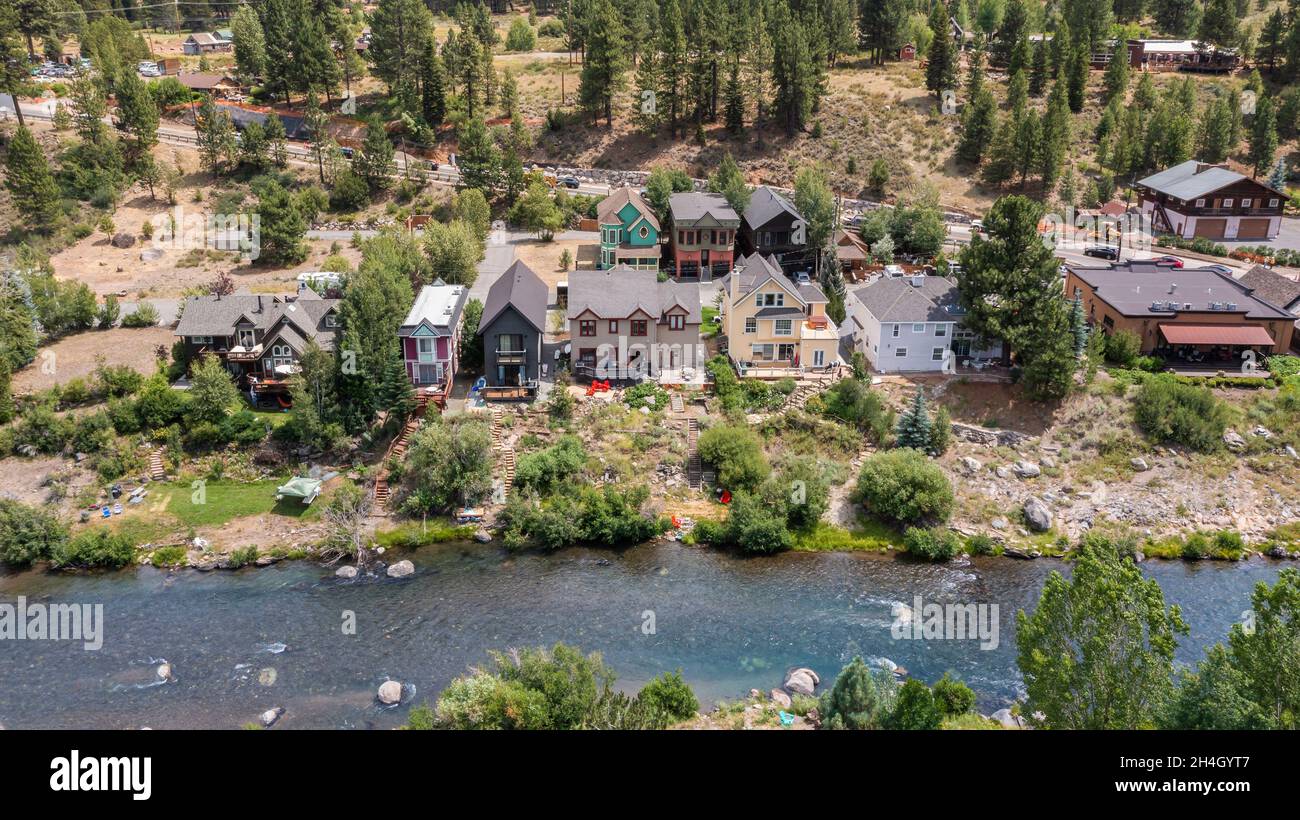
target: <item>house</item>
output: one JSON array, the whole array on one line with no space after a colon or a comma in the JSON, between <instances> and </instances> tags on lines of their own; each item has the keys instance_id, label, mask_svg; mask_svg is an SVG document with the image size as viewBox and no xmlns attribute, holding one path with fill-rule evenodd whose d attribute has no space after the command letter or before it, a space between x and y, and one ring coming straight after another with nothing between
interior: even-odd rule
<instances>
[{"instance_id":1,"label":"house","mask_svg":"<svg viewBox=\"0 0 1300 820\"><path fill-rule=\"evenodd\" d=\"M222 39L212 33L193 33L182 43L183 53L187 55L196 55L220 52L228 52L233 50L233 36L229 39Z\"/></svg>"},{"instance_id":2,"label":"house","mask_svg":"<svg viewBox=\"0 0 1300 820\"><path fill-rule=\"evenodd\" d=\"M869 247L858 233L838 228L831 237L835 248L836 256L844 273L852 279L857 280L871 260Z\"/></svg>"},{"instance_id":3,"label":"house","mask_svg":"<svg viewBox=\"0 0 1300 820\"><path fill-rule=\"evenodd\" d=\"M440 282L422 287L410 310L398 330L406 372L413 386L443 396L454 378L460 350L462 316L468 297L468 289L461 285L447 285Z\"/></svg>"},{"instance_id":4,"label":"house","mask_svg":"<svg viewBox=\"0 0 1300 820\"><path fill-rule=\"evenodd\" d=\"M703 282L715 276L725 275L732 267L736 234L740 226L740 218L720 194L696 192L682 192L671 195L669 208L671 221L670 244L675 274L679 280L684 276L700 277Z\"/></svg>"},{"instance_id":5,"label":"house","mask_svg":"<svg viewBox=\"0 0 1300 820\"><path fill-rule=\"evenodd\" d=\"M744 254L774 255L784 271L811 270L814 263L807 251L806 242L807 224L793 204L783 195L766 186L760 186L753 191L745 210L741 226L740 246Z\"/></svg>"},{"instance_id":6,"label":"house","mask_svg":"<svg viewBox=\"0 0 1300 820\"><path fill-rule=\"evenodd\" d=\"M630 187L614 189L597 207L598 228L601 234L600 268L605 269L621 264L637 269L658 271L660 264L660 224L652 209L637 190Z\"/></svg>"},{"instance_id":7,"label":"house","mask_svg":"<svg viewBox=\"0 0 1300 820\"><path fill-rule=\"evenodd\" d=\"M574 372L580 376L603 380L633 380L660 376L663 371L702 366L707 357L700 342L701 309L698 284L673 281L660 282L656 271L638 270L622 265L606 270L577 270L569 275L567 316L573 353Z\"/></svg>"},{"instance_id":8,"label":"house","mask_svg":"<svg viewBox=\"0 0 1300 820\"><path fill-rule=\"evenodd\" d=\"M236 90L240 87L238 82L232 78L221 74L192 72L183 72L176 75L176 79L189 90L216 96L221 96Z\"/></svg>"},{"instance_id":9,"label":"house","mask_svg":"<svg viewBox=\"0 0 1300 820\"><path fill-rule=\"evenodd\" d=\"M1190 160L1139 180L1135 185L1140 213L1149 216L1155 232L1170 233L1188 239L1199 237L1215 240L1270 240L1276 237L1280 229L1285 194L1263 183L1220 165Z\"/></svg>"},{"instance_id":10,"label":"house","mask_svg":"<svg viewBox=\"0 0 1300 820\"><path fill-rule=\"evenodd\" d=\"M826 313L828 299L816 284L796 282L784 274L774 259L755 254L738 259L734 270L720 282L723 297L720 316L730 358L741 376L780 377L832 366L838 361L838 328Z\"/></svg>"},{"instance_id":11,"label":"house","mask_svg":"<svg viewBox=\"0 0 1300 820\"><path fill-rule=\"evenodd\" d=\"M309 288L301 288L295 296L256 295L245 291L223 296L191 296L183 304L183 313L174 332L185 344L186 361L193 361L199 356L211 354L219 357L242 389L248 389L254 396L261 393L280 394L287 393L290 377L299 370L299 361L311 342L328 351L333 349L338 327L338 299L324 299Z\"/></svg>"},{"instance_id":12,"label":"house","mask_svg":"<svg viewBox=\"0 0 1300 820\"><path fill-rule=\"evenodd\" d=\"M1250 349L1259 354L1285 353L1291 345L1297 316L1257 296L1250 286L1212 268L1172 268L1167 265L1131 261L1121 265L1091 267L1067 265L1065 292L1066 298L1080 298L1089 323L1108 334L1128 329L1140 338L1142 354L1161 356L1171 360L1216 361L1226 362L1228 368L1239 366L1243 352Z\"/></svg>"},{"instance_id":13,"label":"house","mask_svg":"<svg viewBox=\"0 0 1300 820\"><path fill-rule=\"evenodd\" d=\"M518 398L529 398L535 395L540 372L548 302L548 287L523 261L516 261L494 282L487 294L478 331L483 340L485 375L487 386L519 389Z\"/></svg>"},{"instance_id":14,"label":"house","mask_svg":"<svg viewBox=\"0 0 1300 820\"><path fill-rule=\"evenodd\" d=\"M233 30L228 28L214 30L212 33L217 40L223 42L233 43L234 39Z\"/></svg>"},{"instance_id":15,"label":"house","mask_svg":"<svg viewBox=\"0 0 1300 820\"><path fill-rule=\"evenodd\" d=\"M1283 275L1274 270L1257 264L1239 279L1240 284L1250 289L1253 297L1260 299L1293 314L1300 316L1300 282ZM1297 332L1292 333L1292 349L1300 349L1300 320L1297 320Z\"/></svg>"},{"instance_id":16,"label":"house","mask_svg":"<svg viewBox=\"0 0 1300 820\"><path fill-rule=\"evenodd\" d=\"M1220 73L1231 73L1241 64L1241 56L1232 49L1221 49L1193 40L1171 40L1137 39L1127 41L1126 46L1129 62L1133 68L1148 71L1164 71L1179 70Z\"/></svg>"},{"instance_id":17,"label":"house","mask_svg":"<svg viewBox=\"0 0 1300 820\"><path fill-rule=\"evenodd\" d=\"M853 326L853 348L863 353L877 372L940 372L971 359L1001 359L1003 346L999 342L990 347L962 325L963 314L955 279L927 274L900 277L882 277L868 285L851 291L846 301L846 311Z\"/></svg>"}]
</instances>

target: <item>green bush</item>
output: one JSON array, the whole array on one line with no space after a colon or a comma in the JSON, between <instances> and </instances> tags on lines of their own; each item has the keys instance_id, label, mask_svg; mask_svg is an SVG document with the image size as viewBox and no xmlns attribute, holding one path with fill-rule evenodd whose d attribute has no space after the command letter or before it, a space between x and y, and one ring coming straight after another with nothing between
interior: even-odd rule
<instances>
[{"instance_id":1,"label":"green bush","mask_svg":"<svg viewBox=\"0 0 1300 820\"><path fill-rule=\"evenodd\" d=\"M863 463L853 495L854 500L865 503L872 514L897 526L907 526L930 521L943 523L951 515L954 499L953 491L945 473L916 450L900 449L873 454Z\"/></svg>"},{"instance_id":2,"label":"green bush","mask_svg":"<svg viewBox=\"0 0 1300 820\"><path fill-rule=\"evenodd\" d=\"M367 206L370 200L370 191L366 182L361 176L349 170L344 171L339 175L329 196L329 203L332 210L339 212L350 212L359 210Z\"/></svg>"},{"instance_id":3,"label":"green bush","mask_svg":"<svg viewBox=\"0 0 1300 820\"><path fill-rule=\"evenodd\" d=\"M909 526L904 533L904 544L909 554L930 561L948 561L959 552L961 547L960 540L956 534L948 530L940 528L924 529Z\"/></svg>"},{"instance_id":4,"label":"green bush","mask_svg":"<svg viewBox=\"0 0 1300 820\"><path fill-rule=\"evenodd\" d=\"M684 681L680 669L672 673L666 672L647 683L638 694L638 698L652 708L676 721L683 721L694 717L699 711L699 703L693 691Z\"/></svg>"},{"instance_id":5,"label":"green bush","mask_svg":"<svg viewBox=\"0 0 1300 820\"><path fill-rule=\"evenodd\" d=\"M1209 452L1220 448L1228 417L1228 408L1206 388L1184 384L1165 376L1153 376L1143 380L1134 404L1136 420L1140 428L1155 442L1165 444L1180 444L1200 452Z\"/></svg>"},{"instance_id":6,"label":"green bush","mask_svg":"<svg viewBox=\"0 0 1300 820\"><path fill-rule=\"evenodd\" d=\"M868 381L856 379L841 379L821 396L817 403L810 402L810 407L828 416L845 422L855 427L877 444L887 441L895 425L894 415L876 393L872 392Z\"/></svg>"},{"instance_id":7,"label":"green bush","mask_svg":"<svg viewBox=\"0 0 1300 820\"><path fill-rule=\"evenodd\" d=\"M985 556L994 554L997 545L995 540L987 534L983 533L977 533L969 538L966 543L967 549L971 554Z\"/></svg>"},{"instance_id":8,"label":"green bush","mask_svg":"<svg viewBox=\"0 0 1300 820\"><path fill-rule=\"evenodd\" d=\"M34 562L47 559L67 541L67 531L55 517L41 510L14 500L0 497L0 562L15 566L26 566Z\"/></svg>"},{"instance_id":9,"label":"green bush","mask_svg":"<svg viewBox=\"0 0 1300 820\"><path fill-rule=\"evenodd\" d=\"M542 492L547 492L580 471L587 460L587 452L578 436L564 435L555 444L543 450L521 456L517 463L515 478L516 487L529 488Z\"/></svg>"},{"instance_id":10,"label":"green bush","mask_svg":"<svg viewBox=\"0 0 1300 820\"><path fill-rule=\"evenodd\" d=\"M1106 336L1105 351L1105 357L1108 362L1124 367L1131 367L1141 352L1141 338L1131 330L1123 329Z\"/></svg>"},{"instance_id":11,"label":"green bush","mask_svg":"<svg viewBox=\"0 0 1300 820\"><path fill-rule=\"evenodd\" d=\"M122 328L145 328L157 325L160 317L156 308L150 303L142 301L133 312L123 317L121 321Z\"/></svg>"},{"instance_id":12,"label":"green bush","mask_svg":"<svg viewBox=\"0 0 1300 820\"><path fill-rule=\"evenodd\" d=\"M973 711L976 700L975 692L963 682L955 678L951 672L946 672L942 678L933 685L932 690L936 706L945 717L956 717Z\"/></svg>"},{"instance_id":13,"label":"green bush","mask_svg":"<svg viewBox=\"0 0 1300 820\"><path fill-rule=\"evenodd\" d=\"M767 497L742 491L733 495L727 520L725 540L749 554L772 554L790 549L794 544L794 538L787 526L787 513L783 504L773 502Z\"/></svg>"},{"instance_id":14,"label":"green bush","mask_svg":"<svg viewBox=\"0 0 1300 820\"><path fill-rule=\"evenodd\" d=\"M696 445L701 459L716 468L718 485L734 492L754 489L767 478L770 472L770 467L763 452L760 438L746 425L719 425L703 431Z\"/></svg>"},{"instance_id":15,"label":"green bush","mask_svg":"<svg viewBox=\"0 0 1300 820\"><path fill-rule=\"evenodd\" d=\"M177 567L185 564L187 559L187 551L185 547L179 546L169 546L160 548L154 551L150 558L152 564L157 567Z\"/></svg>"},{"instance_id":16,"label":"green bush","mask_svg":"<svg viewBox=\"0 0 1300 820\"><path fill-rule=\"evenodd\" d=\"M52 455L62 452L73 436L75 429L75 423L70 417L58 415L50 404L42 403L28 408L20 417L14 432L15 446L31 446L41 453Z\"/></svg>"},{"instance_id":17,"label":"green bush","mask_svg":"<svg viewBox=\"0 0 1300 820\"><path fill-rule=\"evenodd\" d=\"M661 411L669 404L670 398L666 390L651 381L643 381L625 390L623 396L624 402L630 407L636 409L647 405L653 411Z\"/></svg>"},{"instance_id":18,"label":"green bush","mask_svg":"<svg viewBox=\"0 0 1300 820\"><path fill-rule=\"evenodd\" d=\"M259 552L258 548L254 545L249 545L244 547L235 549L228 554L227 561L231 568L241 568L254 562L258 558Z\"/></svg>"},{"instance_id":19,"label":"green bush","mask_svg":"<svg viewBox=\"0 0 1300 820\"><path fill-rule=\"evenodd\" d=\"M621 489L608 484L601 488L570 483L561 487L543 502L539 503L521 493L513 493L497 518L507 547L516 548L531 544L549 550L581 544L600 546L624 546L643 542L663 531L663 523L643 514L642 509L650 493L644 486Z\"/></svg>"},{"instance_id":20,"label":"green bush","mask_svg":"<svg viewBox=\"0 0 1300 820\"><path fill-rule=\"evenodd\" d=\"M1203 533L1195 532L1185 538L1181 551L1182 557L1191 560L1200 560L1210 556L1212 547L1209 537Z\"/></svg>"},{"instance_id":21,"label":"green bush","mask_svg":"<svg viewBox=\"0 0 1300 820\"><path fill-rule=\"evenodd\" d=\"M127 535L103 527L83 531L54 549L51 555L51 562L54 567L98 568L115 569L125 567L133 562L135 555L135 544Z\"/></svg>"}]
</instances>

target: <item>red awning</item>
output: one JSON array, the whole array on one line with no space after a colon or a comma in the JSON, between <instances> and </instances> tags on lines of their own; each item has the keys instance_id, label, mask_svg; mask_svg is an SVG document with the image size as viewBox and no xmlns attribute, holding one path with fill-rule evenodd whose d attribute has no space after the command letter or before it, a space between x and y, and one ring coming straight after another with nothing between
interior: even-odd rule
<instances>
[{"instance_id":1,"label":"red awning","mask_svg":"<svg viewBox=\"0 0 1300 820\"><path fill-rule=\"evenodd\" d=\"M1208 325L1186 324L1160 324L1159 329L1169 344L1220 345L1248 345L1273 346L1275 342L1265 328L1254 325Z\"/></svg>"}]
</instances>

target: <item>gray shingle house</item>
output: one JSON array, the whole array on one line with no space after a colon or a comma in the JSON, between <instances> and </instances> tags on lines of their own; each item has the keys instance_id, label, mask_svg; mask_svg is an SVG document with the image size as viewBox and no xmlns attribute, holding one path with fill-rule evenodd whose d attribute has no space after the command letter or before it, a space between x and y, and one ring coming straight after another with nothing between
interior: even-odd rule
<instances>
[{"instance_id":1,"label":"gray shingle house","mask_svg":"<svg viewBox=\"0 0 1300 820\"><path fill-rule=\"evenodd\" d=\"M255 392L282 393L287 391L289 377L297 371L300 358L311 341L324 350L332 350L338 329L338 299L326 299L306 287L294 296L263 295L240 292L224 296L191 296L184 302L183 313L174 333L184 341L188 361L206 354L218 355L241 387Z\"/></svg>"},{"instance_id":2,"label":"gray shingle house","mask_svg":"<svg viewBox=\"0 0 1300 820\"><path fill-rule=\"evenodd\" d=\"M812 269L813 262L806 254L806 223L797 209L785 196L766 186L760 186L753 191L743 214L740 236L740 247L745 254L775 255L782 269L787 272Z\"/></svg>"},{"instance_id":3,"label":"gray shingle house","mask_svg":"<svg viewBox=\"0 0 1300 820\"><path fill-rule=\"evenodd\" d=\"M539 377L548 302L548 286L523 261L516 261L493 283L488 292L477 334L483 338L485 376L488 386L525 388L528 396L534 395Z\"/></svg>"},{"instance_id":4,"label":"gray shingle house","mask_svg":"<svg viewBox=\"0 0 1300 820\"><path fill-rule=\"evenodd\" d=\"M672 281L659 282L656 272L620 265L607 270L580 270L572 273L569 280L568 317L575 373L584 377L625 380L659 375L663 370L702 366L705 357L700 342L701 309L698 284Z\"/></svg>"},{"instance_id":5,"label":"gray shingle house","mask_svg":"<svg viewBox=\"0 0 1300 820\"><path fill-rule=\"evenodd\" d=\"M970 358L991 359L1001 358L1001 342L987 346L961 324L964 312L960 306L956 281L947 277L918 275L878 279L870 285L850 291L846 304L846 311L852 324L854 349L863 353L877 372L942 372L946 360L951 359L953 365Z\"/></svg>"}]
</instances>

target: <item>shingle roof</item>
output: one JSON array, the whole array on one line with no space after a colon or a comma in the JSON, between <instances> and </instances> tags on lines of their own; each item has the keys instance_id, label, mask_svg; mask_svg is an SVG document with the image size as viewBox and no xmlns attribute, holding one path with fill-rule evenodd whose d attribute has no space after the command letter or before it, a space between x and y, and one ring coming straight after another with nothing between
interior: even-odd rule
<instances>
[{"instance_id":1,"label":"shingle roof","mask_svg":"<svg viewBox=\"0 0 1300 820\"><path fill-rule=\"evenodd\" d=\"M626 186L612 191L597 207L597 219L602 224L615 224L620 222L617 215L630 201L656 231L660 230L660 224L653 210L636 189Z\"/></svg>"},{"instance_id":2,"label":"shingle roof","mask_svg":"<svg viewBox=\"0 0 1300 820\"><path fill-rule=\"evenodd\" d=\"M674 224L695 222L710 214L719 223L735 222L738 226L740 218L720 194L696 192L681 192L670 195L670 212Z\"/></svg>"},{"instance_id":3,"label":"shingle roof","mask_svg":"<svg viewBox=\"0 0 1300 820\"><path fill-rule=\"evenodd\" d=\"M779 193L766 186L760 186L752 192L743 215L745 223L752 228L758 228L770 222L773 218L782 213L787 213L797 220L803 219L801 215L791 202Z\"/></svg>"},{"instance_id":4,"label":"shingle roof","mask_svg":"<svg viewBox=\"0 0 1300 820\"><path fill-rule=\"evenodd\" d=\"M1201 197L1247 178L1243 175L1224 167L1193 160L1189 160L1139 180L1138 184L1185 201ZM1263 187L1268 188L1267 184L1254 180Z\"/></svg>"},{"instance_id":5,"label":"shingle roof","mask_svg":"<svg viewBox=\"0 0 1300 820\"><path fill-rule=\"evenodd\" d=\"M241 292L221 297L209 296L192 296L185 301L182 316L174 333L178 336L233 336L237 324L246 319L257 329L272 332L280 322L291 325L303 340L315 340L322 348L331 349L335 338L334 329L318 329L327 313L336 308L340 300L322 298L306 289L301 296L290 300L285 297L253 294Z\"/></svg>"},{"instance_id":6,"label":"shingle roof","mask_svg":"<svg viewBox=\"0 0 1300 820\"><path fill-rule=\"evenodd\" d=\"M1273 270L1257 264L1244 274L1239 281L1243 285L1254 290L1252 296L1282 308L1288 308L1300 299L1300 282L1286 277Z\"/></svg>"},{"instance_id":7,"label":"shingle roof","mask_svg":"<svg viewBox=\"0 0 1300 820\"><path fill-rule=\"evenodd\" d=\"M449 333L456 327L468 298L468 291L464 286L447 284L424 285L399 329L399 335L407 335L423 322L436 329L444 329Z\"/></svg>"},{"instance_id":8,"label":"shingle roof","mask_svg":"<svg viewBox=\"0 0 1300 820\"><path fill-rule=\"evenodd\" d=\"M959 320L961 315L957 286L954 279L938 276L910 276L895 278L882 278L852 293L878 321L903 323L916 322L954 322Z\"/></svg>"},{"instance_id":9,"label":"shingle roof","mask_svg":"<svg viewBox=\"0 0 1300 820\"><path fill-rule=\"evenodd\" d=\"M738 276L738 297L743 297L754 291L769 280L775 279L794 292L806 303L825 303L829 301L818 285L812 283L798 284L785 275L773 257L754 253L738 258L735 262L734 272L728 274L719 280L721 290L725 293L730 293L730 276Z\"/></svg>"},{"instance_id":10,"label":"shingle roof","mask_svg":"<svg viewBox=\"0 0 1300 820\"><path fill-rule=\"evenodd\" d=\"M1153 303L1176 303L1179 310L1186 310L1182 305L1191 304L1194 311L1210 311L1211 303L1232 303L1238 305L1235 312L1251 319L1296 319L1294 315L1249 294L1247 287L1230 276L1208 268L1189 268L1175 269L1165 266L1130 262L1120 266L1097 268L1069 266L1069 271L1093 288L1097 296L1127 317L1167 317L1176 312L1167 308L1153 309ZM1216 313L1233 313L1220 308Z\"/></svg>"},{"instance_id":11,"label":"shingle roof","mask_svg":"<svg viewBox=\"0 0 1300 820\"><path fill-rule=\"evenodd\" d=\"M569 284L568 319L574 319L588 311L602 318L625 318L640 310L657 320L676 304L687 310L687 323L699 323L702 317L698 284L672 281L658 282L658 272L634 269L623 264L606 270L578 270L570 275Z\"/></svg>"},{"instance_id":12,"label":"shingle roof","mask_svg":"<svg viewBox=\"0 0 1300 820\"><path fill-rule=\"evenodd\" d=\"M485 302L478 333L482 334L507 306L511 306L539 332L545 333L548 298L548 289L546 283L522 261L515 261L490 287Z\"/></svg>"}]
</instances>

